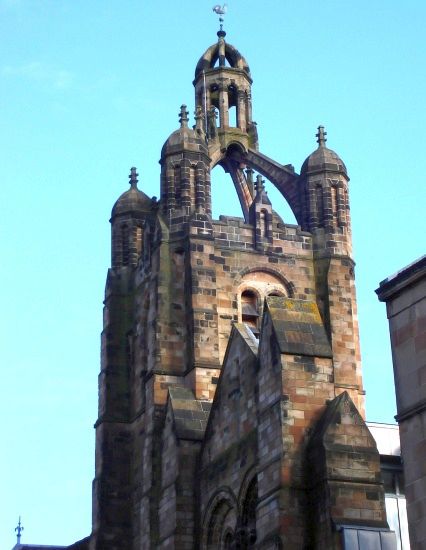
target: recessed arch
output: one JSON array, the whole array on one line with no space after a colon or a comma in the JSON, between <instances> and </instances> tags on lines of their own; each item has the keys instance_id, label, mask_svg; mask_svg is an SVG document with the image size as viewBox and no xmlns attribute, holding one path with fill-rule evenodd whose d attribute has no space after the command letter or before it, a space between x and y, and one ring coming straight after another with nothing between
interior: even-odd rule
<instances>
[{"instance_id":1,"label":"recessed arch","mask_svg":"<svg viewBox=\"0 0 426 550\"><path fill-rule=\"evenodd\" d=\"M231 489L227 487L221 487L213 494L208 503L203 517L202 526L202 548L205 550L217 550L221 548L226 548L225 544L230 543L228 535L234 533L239 515L239 511L237 499Z\"/></svg>"},{"instance_id":2,"label":"recessed arch","mask_svg":"<svg viewBox=\"0 0 426 550\"><path fill-rule=\"evenodd\" d=\"M255 336L258 337L259 333L259 322L261 315L261 298L259 293L255 288L251 288L249 284L246 286L241 288L238 296L239 312L239 317L241 317L241 322L248 326Z\"/></svg>"},{"instance_id":3,"label":"recessed arch","mask_svg":"<svg viewBox=\"0 0 426 550\"><path fill-rule=\"evenodd\" d=\"M249 193L243 169L250 168L262 175L267 180L271 183L277 196L282 197L289 207L289 212L298 224L301 224L300 199L300 187L299 176L294 171L292 167L281 165L258 151L247 147L245 143L235 138L227 144L226 149L216 146L209 151L211 160L210 165L211 170L219 164L231 175L240 201L245 220L248 224L248 213L253 197Z\"/></svg>"},{"instance_id":4,"label":"recessed arch","mask_svg":"<svg viewBox=\"0 0 426 550\"><path fill-rule=\"evenodd\" d=\"M240 198L240 194L236 188L235 182L226 169L222 164L218 164L211 172L210 177L210 185L211 199L213 218L218 219L220 215L240 217L245 217Z\"/></svg>"},{"instance_id":5,"label":"recessed arch","mask_svg":"<svg viewBox=\"0 0 426 550\"><path fill-rule=\"evenodd\" d=\"M254 170L263 176L274 185L289 206L298 224L302 223L301 217L300 200L300 185L299 176L290 165L282 165L263 154L251 148L247 148L243 143L235 139L227 145L226 150L219 147L210 152L211 160L210 168L212 168L218 164L240 167L248 167Z\"/></svg>"},{"instance_id":6,"label":"recessed arch","mask_svg":"<svg viewBox=\"0 0 426 550\"><path fill-rule=\"evenodd\" d=\"M279 271L273 268L267 266L261 267L248 267L243 269L235 276L234 281L234 286L239 288L243 281L247 284L249 284L249 278L247 277L249 274L264 273L269 274L276 278L279 283L283 285L288 297L290 298L294 297L295 293L295 285L291 282L287 280L283 274ZM271 289L271 291L278 289Z\"/></svg>"}]
</instances>

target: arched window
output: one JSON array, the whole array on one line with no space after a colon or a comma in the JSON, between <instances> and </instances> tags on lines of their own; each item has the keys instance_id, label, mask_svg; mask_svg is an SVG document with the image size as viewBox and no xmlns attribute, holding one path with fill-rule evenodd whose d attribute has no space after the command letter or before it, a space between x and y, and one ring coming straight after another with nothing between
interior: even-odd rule
<instances>
[{"instance_id":1,"label":"arched window","mask_svg":"<svg viewBox=\"0 0 426 550\"><path fill-rule=\"evenodd\" d=\"M238 97L237 88L232 84L228 86L228 113L229 121L228 123L230 127L238 127L237 120L237 113Z\"/></svg>"},{"instance_id":2,"label":"arched window","mask_svg":"<svg viewBox=\"0 0 426 550\"><path fill-rule=\"evenodd\" d=\"M217 504L213 510L208 524L207 535L203 548L207 550L217 550L231 548L233 547L234 538L233 534L235 529L236 519L235 509L228 500L222 500Z\"/></svg>"},{"instance_id":3,"label":"arched window","mask_svg":"<svg viewBox=\"0 0 426 550\"><path fill-rule=\"evenodd\" d=\"M122 265L125 266L129 265L129 229L128 227L125 223L121 228L121 237L122 259Z\"/></svg>"},{"instance_id":4,"label":"arched window","mask_svg":"<svg viewBox=\"0 0 426 550\"><path fill-rule=\"evenodd\" d=\"M324 216L323 207L323 190L321 186L322 185L317 185L315 189L316 199L316 212L319 225L322 226L323 224L323 214Z\"/></svg>"},{"instance_id":5,"label":"arched window","mask_svg":"<svg viewBox=\"0 0 426 550\"><path fill-rule=\"evenodd\" d=\"M143 244L143 231L142 227L138 226L136 229L136 249L138 258L140 258L142 252Z\"/></svg>"},{"instance_id":6,"label":"arched window","mask_svg":"<svg viewBox=\"0 0 426 550\"><path fill-rule=\"evenodd\" d=\"M257 478L254 478L250 483L242 508L241 525L242 527L243 537L241 548L246 549L254 548L257 537L256 528L256 510L258 497Z\"/></svg>"},{"instance_id":7,"label":"arched window","mask_svg":"<svg viewBox=\"0 0 426 550\"><path fill-rule=\"evenodd\" d=\"M260 211L260 227L261 237L266 237L267 233L267 213L264 209Z\"/></svg>"},{"instance_id":8,"label":"arched window","mask_svg":"<svg viewBox=\"0 0 426 550\"><path fill-rule=\"evenodd\" d=\"M251 290L244 290L241 295L241 312L242 322L246 324L257 338L259 335L259 307L258 300L257 296L255 292Z\"/></svg>"},{"instance_id":9,"label":"arched window","mask_svg":"<svg viewBox=\"0 0 426 550\"><path fill-rule=\"evenodd\" d=\"M226 534L224 539L223 548L226 550L232 550L232 549L234 546L233 541L234 543L234 538L233 533L229 532L227 533Z\"/></svg>"}]
</instances>

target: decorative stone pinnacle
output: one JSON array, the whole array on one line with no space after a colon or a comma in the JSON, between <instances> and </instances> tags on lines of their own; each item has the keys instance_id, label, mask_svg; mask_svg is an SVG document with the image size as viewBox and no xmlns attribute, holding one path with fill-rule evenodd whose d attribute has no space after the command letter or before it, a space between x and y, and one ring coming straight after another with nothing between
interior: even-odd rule
<instances>
[{"instance_id":1,"label":"decorative stone pinnacle","mask_svg":"<svg viewBox=\"0 0 426 550\"><path fill-rule=\"evenodd\" d=\"M129 177L131 188L137 188L138 178L138 174L135 167L133 167L130 169L130 173Z\"/></svg>"},{"instance_id":2,"label":"decorative stone pinnacle","mask_svg":"<svg viewBox=\"0 0 426 550\"><path fill-rule=\"evenodd\" d=\"M15 530L17 538L17 542L18 546L20 544L21 534L24 529L24 528L21 523L21 517L19 516L18 524Z\"/></svg>"},{"instance_id":3,"label":"decorative stone pinnacle","mask_svg":"<svg viewBox=\"0 0 426 550\"><path fill-rule=\"evenodd\" d=\"M327 140L326 135L327 135L327 131L326 133L323 125L322 127L321 124L318 128L318 132L316 135L317 139L317 143L318 143L320 147L324 147Z\"/></svg>"},{"instance_id":4,"label":"decorative stone pinnacle","mask_svg":"<svg viewBox=\"0 0 426 550\"><path fill-rule=\"evenodd\" d=\"M189 117L188 119L189 111L187 111L187 106L185 105L181 105L179 116L179 120L181 128L182 127L188 127L188 126Z\"/></svg>"},{"instance_id":5,"label":"decorative stone pinnacle","mask_svg":"<svg viewBox=\"0 0 426 550\"><path fill-rule=\"evenodd\" d=\"M265 191L264 180L262 180L262 177L259 173L256 178L256 182L255 186L256 194L259 194Z\"/></svg>"}]
</instances>

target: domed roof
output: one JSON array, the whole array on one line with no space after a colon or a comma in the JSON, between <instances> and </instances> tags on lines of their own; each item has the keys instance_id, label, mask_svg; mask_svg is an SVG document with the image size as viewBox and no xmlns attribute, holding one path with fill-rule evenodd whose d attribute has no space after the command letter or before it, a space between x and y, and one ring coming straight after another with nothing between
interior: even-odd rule
<instances>
[{"instance_id":1,"label":"domed roof","mask_svg":"<svg viewBox=\"0 0 426 550\"><path fill-rule=\"evenodd\" d=\"M246 72L250 77L250 69L246 60L235 47L225 42L224 37L227 34L223 31L219 31L218 34L219 38L218 42L209 47L198 61L195 71L195 79L204 72L215 68L215 64L219 60L219 65L224 66L225 59L229 62L230 67L242 70Z\"/></svg>"},{"instance_id":2,"label":"domed roof","mask_svg":"<svg viewBox=\"0 0 426 550\"><path fill-rule=\"evenodd\" d=\"M183 149L198 152L202 149L207 155L207 147L197 130L194 130L188 127L188 111L186 111L186 105L182 105L180 113L180 128L173 132L166 141L162 147L161 156L168 155L181 151Z\"/></svg>"},{"instance_id":3,"label":"domed roof","mask_svg":"<svg viewBox=\"0 0 426 550\"><path fill-rule=\"evenodd\" d=\"M347 170L345 165L337 153L325 146L326 138L326 133L323 126L319 126L317 135L318 147L304 162L301 169L301 174L326 171L339 172L347 175Z\"/></svg>"},{"instance_id":4,"label":"domed roof","mask_svg":"<svg viewBox=\"0 0 426 550\"><path fill-rule=\"evenodd\" d=\"M132 167L130 177L129 175L131 188L120 196L114 205L112 210L111 219L119 215L130 213L143 212L147 212L151 211L152 201L147 195L137 188L137 177L136 168Z\"/></svg>"}]
</instances>

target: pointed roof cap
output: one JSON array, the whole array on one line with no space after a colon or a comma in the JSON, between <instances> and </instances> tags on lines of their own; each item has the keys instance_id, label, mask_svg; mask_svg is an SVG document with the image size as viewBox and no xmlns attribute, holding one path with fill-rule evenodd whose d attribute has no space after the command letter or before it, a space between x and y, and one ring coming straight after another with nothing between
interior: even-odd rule
<instances>
[{"instance_id":1,"label":"pointed roof cap","mask_svg":"<svg viewBox=\"0 0 426 550\"><path fill-rule=\"evenodd\" d=\"M122 194L113 206L111 217L112 219L117 216L130 213L145 212L150 212L152 205L152 200L137 187L138 179L138 174L135 167L131 167L129 178L130 189Z\"/></svg>"},{"instance_id":2,"label":"pointed roof cap","mask_svg":"<svg viewBox=\"0 0 426 550\"><path fill-rule=\"evenodd\" d=\"M301 174L321 172L325 171L342 173L347 176L347 170L344 163L337 153L325 146L327 140L324 126L318 126L318 133L316 134L318 147L304 162L301 169Z\"/></svg>"},{"instance_id":3,"label":"pointed roof cap","mask_svg":"<svg viewBox=\"0 0 426 550\"><path fill-rule=\"evenodd\" d=\"M244 71L251 79L249 66L246 60L236 48L225 41L226 32L221 29L218 33L218 41L206 50L197 63L195 71L195 79L197 79L202 73L216 68L217 69L224 67L225 59L228 61L230 68L238 69ZM215 67L216 63L219 59L219 67Z\"/></svg>"},{"instance_id":4,"label":"pointed roof cap","mask_svg":"<svg viewBox=\"0 0 426 550\"><path fill-rule=\"evenodd\" d=\"M162 147L161 155L162 159L166 155L177 153L183 150L190 150L194 152L202 152L208 155L207 147L199 132L187 126L189 121L187 107L186 105L181 105L179 115L179 121L180 127L171 134Z\"/></svg>"}]
</instances>

